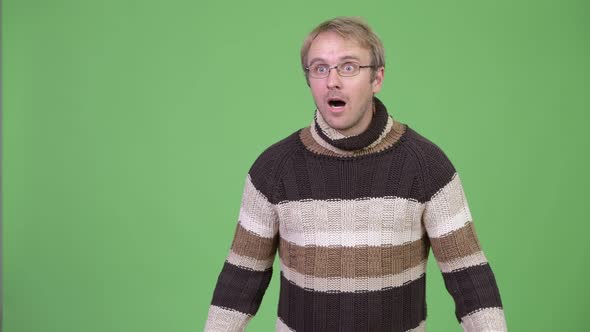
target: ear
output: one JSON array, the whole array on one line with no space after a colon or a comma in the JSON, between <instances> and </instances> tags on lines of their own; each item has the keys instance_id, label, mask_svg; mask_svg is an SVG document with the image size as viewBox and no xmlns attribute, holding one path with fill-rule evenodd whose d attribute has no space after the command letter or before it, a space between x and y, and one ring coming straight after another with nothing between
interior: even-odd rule
<instances>
[{"instance_id":1,"label":"ear","mask_svg":"<svg viewBox=\"0 0 590 332\"><path fill-rule=\"evenodd\" d=\"M374 80L371 82L373 95L374 94L375 94L381 90L383 82L384 76L384 67L379 67L376 71L375 73Z\"/></svg>"}]
</instances>

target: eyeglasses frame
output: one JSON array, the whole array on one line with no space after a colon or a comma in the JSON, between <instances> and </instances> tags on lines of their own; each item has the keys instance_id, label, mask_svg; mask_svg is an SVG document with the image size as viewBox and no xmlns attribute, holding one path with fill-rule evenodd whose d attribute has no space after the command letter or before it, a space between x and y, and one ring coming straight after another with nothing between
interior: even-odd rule
<instances>
[{"instance_id":1,"label":"eyeglasses frame","mask_svg":"<svg viewBox=\"0 0 590 332\"><path fill-rule=\"evenodd\" d=\"M329 76L332 69L336 69L337 74L341 77L352 77L356 76L360 73L360 69L367 68L374 68L377 66L373 65L359 65L359 70L356 74L352 75L342 75L339 70L338 67L342 64L348 63L346 62L343 63L328 67L328 71L325 77L315 77L310 74L310 66L306 67L305 68L305 72L306 71L309 77L316 79L321 79L325 78Z\"/></svg>"}]
</instances>

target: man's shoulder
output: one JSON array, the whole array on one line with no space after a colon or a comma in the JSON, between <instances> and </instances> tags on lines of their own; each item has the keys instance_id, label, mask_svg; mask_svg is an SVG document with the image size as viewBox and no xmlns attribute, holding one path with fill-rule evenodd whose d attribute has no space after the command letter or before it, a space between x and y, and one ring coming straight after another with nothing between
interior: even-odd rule
<instances>
[{"instance_id":1,"label":"man's shoulder","mask_svg":"<svg viewBox=\"0 0 590 332\"><path fill-rule=\"evenodd\" d=\"M406 129L406 133L404 136L404 141L408 149L412 150L417 157L425 162L433 162L437 163L444 162L449 162L448 158L443 150L439 146L430 139L426 137L414 129L407 126Z\"/></svg>"},{"instance_id":2,"label":"man's shoulder","mask_svg":"<svg viewBox=\"0 0 590 332\"><path fill-rule=\"evenodd\" d=\"M407 124L406 133L405 137L407 142L413 146L422 149L440 149L437 144L436 144L430 139L425 136L412 127Z\"/></svg>"},{"instance_id":3,"label":"man's shoulder","mask_svg":"<svg viewBox=\"0 0 590 332\"><path fill-rule=\"evenodd\" d=\"M288 136L273 144L266 148L256 159L250 171L250 172L259 171L263 171L266 173L277 170L283 164L288 160L290 155L297 151L301 146L299 139L299 135L301 128Z\"/></svg>"},{"instance_id":4,"label":"man's shoulder","mask_svg":"<svg viewBox=\"0 0 590 332\"><path fill-rule=\"evenodd\" d=\"M301 145L299 140L299 136L301 129L299 129L286 137L280 140L269 146L260 154L258 158L263 158L280 159L289 155L299 148Z\"/></svg>"},{"instance_id":5,"label":"man's shoulder","mask_svg":"<svg viewBox=\"0 0 590 332\"><path fill-rule=\"evenodd\" d=\"M289 153L301 146L299 136L302 129L299 129L282 139L269 146L262 154L279 154Z\"/></svg>"},{"instance_id":6,"label":"man's shoulder","mask_svg":"<svg viewBox=\"0 0 590 332\"><path fill-rule=\"evenodd\" d=\"M431 197L454 177L456 170L454 166L443 150L439 146L429 139L412 129L408 127L406 138L407 145L413 152L418 160L421 169L422 169L425 181L427 197Z\"/></svg>"}]
</instances>

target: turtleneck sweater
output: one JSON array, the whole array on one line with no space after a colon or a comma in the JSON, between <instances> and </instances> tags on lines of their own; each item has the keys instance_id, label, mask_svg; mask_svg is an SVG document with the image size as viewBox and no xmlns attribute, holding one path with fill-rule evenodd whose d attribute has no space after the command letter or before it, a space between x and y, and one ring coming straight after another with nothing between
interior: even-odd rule
<instances>
[{"instance_id":1,"label":"turtleneck sweater","mask_svg":"<svg viewBox=\"0 0 590 332\"><path fill-rule=\"evenodd\" d=\"M233 241L217 282L205 327L205 331L243 331L258 309L271 278L273 263L278 250L280 265L280 291L275 331L426 331L426 266L431 248L442 274L446 288L455 301L455 314L464 331L506 331L506 325L500 297L494 275L480 245L460 179L453 165L440 148L408 126L393 119L379 99L374 98L374 112L368 128L359 135L346 137L330 127L317 110L310 126L299 130L265 150L255 161L248 173Z\"/></svg>"}]
</instances>

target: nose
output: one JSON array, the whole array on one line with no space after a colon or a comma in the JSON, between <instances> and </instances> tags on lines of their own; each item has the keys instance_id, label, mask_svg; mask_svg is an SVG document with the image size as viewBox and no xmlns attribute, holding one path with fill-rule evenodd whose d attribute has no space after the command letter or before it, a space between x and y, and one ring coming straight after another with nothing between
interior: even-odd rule
<instances>
[{"instance_id":1,"label":"nose","mask_svg":"<svg viewBox=\"0 0 590 332\"><path fill-rule=\"evenodd\" d=\"M326 83L327 83L327 87L330 89L337 89L341 88L341 78L337 71L338 70L334 67L333 67L329 69L329 72Z\"/></svg>"}]
</instances>

